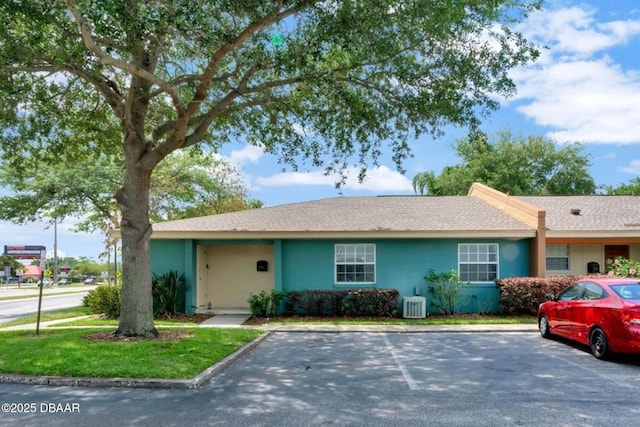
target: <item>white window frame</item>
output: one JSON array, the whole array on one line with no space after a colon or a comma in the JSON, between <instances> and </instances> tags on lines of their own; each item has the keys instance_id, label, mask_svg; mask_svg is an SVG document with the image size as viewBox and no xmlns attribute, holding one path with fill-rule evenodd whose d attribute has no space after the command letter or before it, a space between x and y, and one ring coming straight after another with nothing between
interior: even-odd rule
<instances>
[{"instance_id":1,"label":"white window frame","mask_svg":"<svg viewBox=\"0 0 640 427\"><path fill-rule=\"evenodd\" d=\"M335 244L334 251L334 283L338 286L367 285L371 285L376 283L376 245L372 243L348 243L344 244ZM372 268L366 266L373 266L373 281L364 280L369 273L366 271L350 271L352 272L339 271L341 265L346 269L358 270L358 266L363 266L363 270L369 270ZM347 280L349 273L355 277L352 281ZM340 273L345 280L339 280ZM355 280L361 275L362 280Z\"/></svg>"},{"instance_id":2,"label":"white window frame","mask_svg":"<svg viewBox=\"0 0 640 427\"><path fill-rule=\"evenodd\" d=\"M546 244L545 251L545 266L546 270L551 271L570 271L570 252L568 244ZM566 260L566 268L557 269L559 268L549 268L548 264L550 259L557 260Z\"/></svg>"},{"instance_id":3,"label":"white window frame","mask_svg":"<svg viewBox=\"0 0 640 427\"><path fill-rule=\"evenodd\" d=\"M494 282L499 276L499 243L458 243L458 274L461 282L486 283ZM479 267L478 270L482 270L481 266L487 266L486 271L477 271L476 273L462 272L463 265L475 265ZM481 275L488 275L494 273L490 271L491 266L495 266L495 277L487 280L480 280ZM472 273L475 277L470 277Z\"/></svg>"}]
</instances>

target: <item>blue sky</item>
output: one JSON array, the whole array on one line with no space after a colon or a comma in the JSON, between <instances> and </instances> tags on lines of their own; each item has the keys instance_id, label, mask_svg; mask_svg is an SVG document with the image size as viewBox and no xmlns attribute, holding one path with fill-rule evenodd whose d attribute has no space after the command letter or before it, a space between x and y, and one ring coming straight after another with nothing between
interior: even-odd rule
<instances>
[{"instance_id":1,"label":"blue sky","mask_svg":"<svg viewBox=\"0 0 640 427\"><path fill-rule=\"evenodd\" d=\"M606 0L566 1L547 1L544 10L532 16L518 28L530 39L545 47L538 62L511 72L518 91L514 97L501 100L501 108L484 121L482 129L489 134L509 128L513 134L548 136L559 143L580 141L585 144L584 154L588 155L592 163L590 171L598 185L618 185L640 176L640 43L640 3L635 0ZM383 157L379 169L369 169L367 180L358 184L356 169L340 192L334 188L335 177L325 177L321 170L302 164L297 173L283 172L275 157L265 154L259 148L238 143L223 147L220 153L242 170L252 197L260 200L267 206L345 195L413 194L411 179L417 172L428 171L439 173L443 167L460 163L450 145L465 134L465 130L452 128L438 141L426 136L412 142L413 157L405 162L406 175L396 172L389 156ZM71 232L74 222L70 219L58 226L58 254L96 259L104 251L103 236ZM45 245L51 251L53 247L53 229L39 223L21 227L0 222L1 245Z\"/></svg>"}]
</instances>

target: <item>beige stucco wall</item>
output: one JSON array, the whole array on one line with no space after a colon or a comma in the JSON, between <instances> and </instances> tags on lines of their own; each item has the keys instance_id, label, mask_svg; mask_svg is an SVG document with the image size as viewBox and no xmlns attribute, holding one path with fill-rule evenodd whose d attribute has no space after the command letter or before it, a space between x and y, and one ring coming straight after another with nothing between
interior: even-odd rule
<instances>
[{"instance_id":1,"label":"beige stucco wall","mask_svg":"<svg viewBox=\"0 0 640 427\"><path fill-rule=\"evenodd\" d=\"M199 246L197 255L198 271L197 299L198 311L212 310L217 311L240 309L247 311L249 307L247 300L251 293L256 294L263 290L269 291L274 289L273 256L273 247L269 245L221 245L217 246ZM268 272L257 272L256 265L258 260L266 260L268 264Z\"/></svg>"},{"instance_id":2,"label":"beige stucco wall","mask_svg":"<svg viewBox=\"0 0 640 427\"><path fill-rule=\"evenodd\" d=\"M606 265L604 257L604 244L569 244L569 271L562 271L548 270L545 276L566 275L583 275L587 274L587 263L594 261L599 263L601 272L604 273L606 270ZM629 244L629 255L631 259L640 260L640 244Z\"/></svg>"}]
</instances>

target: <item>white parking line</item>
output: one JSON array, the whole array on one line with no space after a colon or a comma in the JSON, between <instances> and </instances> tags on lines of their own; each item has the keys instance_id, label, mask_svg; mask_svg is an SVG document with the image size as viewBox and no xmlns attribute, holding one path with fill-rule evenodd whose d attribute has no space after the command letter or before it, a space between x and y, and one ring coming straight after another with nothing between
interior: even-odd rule
<instances>
[{"instance_id":1,"label":"white parking line","mask_svg":"<svg viewBox=\"0 0 640 427\"><path fill-rule=\"evenodd\" d=\"M419 390L419 387L417 383L401 360L395 349L389 340L387 334L384 334L384 340L386 345L398 367L408 385L411 390Z\"/></svg>"}]
</instances>

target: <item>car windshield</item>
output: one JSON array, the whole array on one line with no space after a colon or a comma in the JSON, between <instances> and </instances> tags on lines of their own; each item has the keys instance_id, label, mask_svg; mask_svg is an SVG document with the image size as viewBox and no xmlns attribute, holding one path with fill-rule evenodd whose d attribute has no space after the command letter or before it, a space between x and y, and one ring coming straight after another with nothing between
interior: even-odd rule
<instances>
[{"instance_id":1,"label":"car windshield","mask_svg":"<svg viewBox=\"0 0 640 427\"><path fill-rule=\"evenodd\" d=\"M640 282L633 282L635 283L622 284L610 285L611 289L619 296L624 299L633 299L640 300Z\"/></svg>"}]
</instances>

